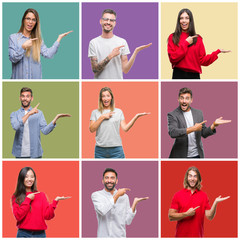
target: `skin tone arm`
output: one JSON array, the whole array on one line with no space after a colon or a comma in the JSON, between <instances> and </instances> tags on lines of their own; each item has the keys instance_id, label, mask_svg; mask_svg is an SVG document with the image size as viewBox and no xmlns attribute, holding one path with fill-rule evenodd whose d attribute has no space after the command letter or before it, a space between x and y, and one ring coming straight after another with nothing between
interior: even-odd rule
<instances>
[{"instance_id":1,"label":"skin tone arm","mask_svg":"<svg viewBox=\"0 0 240 240\"><path fill-rule=\"evenodd\" d=\"M117 193L114 195L113 200L114 198L114 203L116 203L119 197L124 195L127 191L131 191L130 190L129 188L120 188L122 189L118 189ZM141 201L149 199L149 197L146 197L142 198L134 198L134 200L131 209L132 207L132 212L134 213L136 209L136 205Z\"/></svg>"},{"instance_id":2,"label":"skin tone arm","mask_svg":"<svg viewBox=\"0 0 240 240\"><path fill-rule=\"evenodd\" d=\"M36 194L39 194L41 192L34 192L36 193L32 193L27 196L29 198L32 200L34 200ZM59 197L59 196L55 198L55 201L63 200L71 198L72 197L63 197L65 196Z\"/></svg>"},{"instance_id":3,"label":"skin tone arm","mask_svg":"<svg viewBox=\"0 0 240 240\"><path fill-rule=\"evenodd\" d=\"M216 213L216 208L218 203L226 200L231 197L229 196L222 198L221 195L220 196L216 198L210 210L205 210L205 214L208 219L211 220L213 219Z\"/></svg>"},{"instance_id":4,"label":"skin tone arm","mask_svg":"<svg viewBox=\"0 0 240 240\"><path fill-rule=\"evenodd\" d=\"M133 64L138 53L144 49L149 47L153 44L152 43L148 43L150 44L140 46L135 49L132 55L129 60L129 62L127 56L128 55L125 55L121 56L122 64L122 69L125 74L129 72Z\"/></svg>"},{"instance_id":5,"label":"skin tone arm","mask_svg":"<svg viewBox=\"0 0 240 240\"><path fill-rule=\"evenodd\" d=\"M60 40L61 41L63 37L67 36L67 35L72 32L74 31L70 31L59 35L57 39L57 40L60 44Z\"/></svg>"},{"instance_id":6,"label":"skin tone arm","mask_svg":"<svg viewBox=\"0 0 240 240\"><path fill-rule=\"evenodd\" d=\"M151 114L149 113L143 112L145 113L139 113L134 116L130 121L129 123L126 123L125 120L122 120L121 123L121 127L123 130L123 131L127 132L134 124L138 118L146 115L147 115Z\"/></svg>"},{"instance_id":7,"label":"skin tone arm","mask_svg":"<svg viewBox=\"0 0 240 240\"><path fill-rule=\"evenodd\" d=\"M230 120L224 120L223 117L219 117L221 118L217 118L210 127L213 131L217 126L224 124L229 123L232 121ZM202 125L207 122L206 120L200 123L196 123L194 126L187 128L187 134L192 133L190 132L201 131L202 129Z\"/></svg>"},{"instance_id":8,"label":"skin tone arm","mask_svg":"<svg viewBox=\"0 0 240 240\"><path fill-rule=\"evenodd\" d=\"M186 212L178 213L176 209L169 209L168 216L170 221L178 221L189 216L194 216L196 212L196 208L197 209L201 206L198 206L194 208L189 208Z\"/></svg>"},{"instance_id":9,"label":"skin tone arm","mask_svg":"<svg viewBox=\"0 0 240 240\"><path fill-rule=\"evenodd\" d=\"M38 113L38 109L37 109L40 103L38 103L34 108L25 115L24 116L22 119L23 121L24 124L30 116L34 114ZM60 118L65 117L71 117L71 115L69 114L57 114L55 118L54 118L52 122L55 126L57 120Z\"/></svg>"},{"instance_id":10,"label":"skin tone arm","mask_svg":"<svg viewBox=\"0 0 240 240\"><path fill-rule=\"evenodd\" d=\"M114 113L115 112L108 112L110 113L103 114L95 121L91 120L90 122L89 129L91 133L95 132L99 127L104 120L107 120L111 118Z\"/></svg>"},{"instance_id":11,"label":"skin tone arm","mask_svg":"<svg viewBox=\"0 0 240 240\"><path fill-rule=\"evenodd\" d=\"M190 44L194 43L193 42L193 39L198 37L198 35L193 35L195 36L190 36L185 40ZM228 50L220 49L221 53L228 53L232 51L230 50Z\"/></svg>"}]
</instances>

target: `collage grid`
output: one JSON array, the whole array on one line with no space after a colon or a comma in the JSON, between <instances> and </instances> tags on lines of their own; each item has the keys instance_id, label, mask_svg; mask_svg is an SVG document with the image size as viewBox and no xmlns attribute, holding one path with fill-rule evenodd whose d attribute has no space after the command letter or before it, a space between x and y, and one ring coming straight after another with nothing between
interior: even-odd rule
<instances>
[{"instance_id":1,"label":"collage grid","mask_svg":"<svg viewBox=\"0 0 240 240\"><path fill-rule=\"evenodd\" d=\"M90 197L94 191L102 189L102 173L107 166L116 169L119 175L119 181L117 188L127 187L131 189L128 193L131 204L135 197L150 197L137 205L137 214L132 224L126 228L128 238L173 238L176 231L176 224L168 220L168 212L173 195L183 187L183 177L189 166L199 167L203 181L203 191L207 193L211 206L217 196L230 196L229 200L219 204L214 221L204 220L204 238L239 238L238 223L238 98L238 15L239 5L238 1L227 2L221 1L137 1L121 1L117 2L107 1L53 1L37 1L1 1L2 20L1 24L2 62L0 69L2 78L0 88L2 95L1 101L1 122L2 144L0 148L2 182L1 186L2 223L0 228L1 238L15 238L17 233L16 220L13 216L10 200L16 186L18 173L24 166L30 166L35 170L38 181L38 190L44 192L51 203L57 196L71 196L71 198L58 203L55 218L47 222L47 237L56 238L97 238L97 223L96 214ZM171 80L172 71L166 51L168 35L175 29L177 12L185 6L193 11L197 30L202 34L207 53L221 46L232 51L229 55L221 53L218 60L212 65L204 68L200 80ZM187 86L193 90L193 107L202 110L207 127L219 117L232 120L231 124L220 126L215 136L202 140L206 159L204 161L181 159L168 159L174 140L169 137L167 125L167 114L178 106L177 98L179 89ZM74 30L62 40L55 59L41 59L42 67L42 79L34 80L10 80L12 70L8 55L8 36L18 31L19 23L23 13L29 6L39 11L42 34L46 45L51 47L59 33ZM135 47L152 42L152 46L139 53L130 72L124 75L124 80L94 80L88 53L88 46L91 39L101 34L99 20L102 10L109 8L117 10L117 25L113 32L127 40L132 54ZM130 131L126 133L121 130L121 137L126 158L121 160L105 159L101 161L94 159L95 133L89 132L89 121L92 110L97 108L99 90L106 86L113 90L117 108L123 109L125 120L130 121L134 115L141 112L150 112L150 114L139 119ZM41 159L16 159L12 154L12 146L15 133L10 123L10 114L19 108L18 94L21 87L30 87L33 91L32 107L38 104L48 124L58 113L70 113L71 117L57 120L57 127L48 135L41 134L41 142L44 152ZM215 15L215 20L209 23L209 19L202 20L202 12L206 16ZM223 28L225 33L218 34ZM217 41L210 41L217 36ZM213 28L214 24L220 27Z\"/></svg>"}]
</instances>

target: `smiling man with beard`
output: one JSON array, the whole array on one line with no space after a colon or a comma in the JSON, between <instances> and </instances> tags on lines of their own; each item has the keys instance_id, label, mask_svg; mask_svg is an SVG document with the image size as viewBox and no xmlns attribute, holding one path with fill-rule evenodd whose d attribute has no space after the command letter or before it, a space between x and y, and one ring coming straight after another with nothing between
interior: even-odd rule
<instances>
[{"instance_id":1,"label":"smiling man with beard","mask_svg":"<svg viewBox=\"0 0 240 240\"><path fill-rule=\"evenodd\" d=\"M102 182L104 185L104 189L99 191L94 192L91 197L93 202L97 217L98 222L98 226L97 237L126 237L126 224L130 225L136 213L136 206L138 202L148 199L148 197L142 198L135 198L131 207L130 206L129 199L126 192L131 190L128 188L121 188L117 190L115 186L118 182L117 173L114 169L110 168L106 168L103 173L103 177Z\"/></svg>"},{"instance_id":2,"label":"smiling man with beard","mask_svg":"<svg viewBox=\"0 0 240 240\"><path fill-rule=\"evenodd\" d=\"M42 112L38 109L39 103L33 108L31 106L31 101L33 101L33 94L30 88L25 87L20 90L20 95L21 107L17 112L12 112L10 117L12 128L16 131L13 145L12 154L17 158L38 158L42 157L43 151L41 145L40 131L46 135L50 133L56 126L56 122L59 118L66 117L72 117L68 114L57 114L51 123L47 125L46 121Z\"/></svg>"},{"instance_id":3,"label":"smiling man with beard","mask_svg":"<svg viewBox=\"0 0 240 240\"><path fill-rule=\"evenodd\" d=\"M116 25L116 12L111 9L105 9L100 20L100 24L102 28L102 35L91 40L89 44L88 56L91 60L91 64L94 74L94 78L99 79L123 79L123 72L128 73L132 66L139 51L140 51L152 45L150 44L141 46L136 48L129 61L127 55L130 54L129 48L127 43L125 39L119 37L113 34L113 30Z\"/></svg>"},{"instance_id":4,"label":"smiling man with beard","mask_svg":"<svg viewBox=\"0 0 240 240\"><path fill-rule=\"evenodd\" d=\"M168 215L170 221L177 221L176 232L176 237L203 237L204 219L205 215L209 220L213 219L216 213L216 208L218 203L230 198L229 196L222 198L221 196L217 197L211 207L206 193L201 190L201 184L202 180L198 168L194 167L190 167L186 172L184 179L184 189L183 189L175 194L172 200Z\"/></svg>"},{"instance_id":5,"label":"smiling man with beard","mask_svg":"<svg viewBox=\"0 0 240 240\"><path fill-rule=\"evenodd\" d=\"M205 138L212 135L216 133L216 127L223 124L231 122L231 120L223 120L222 117L218 118L214 121L210 127L206 127L202 111L191 107L191 104L193 100L192 95L191 89L187 88L183 88L179 90L178 101L180 106L168 114L168 132L171 138L175 138L175 142L172 148L169 158L204 158L203 143L202 145L201 137Z\"/></svg>"}]
</instances>

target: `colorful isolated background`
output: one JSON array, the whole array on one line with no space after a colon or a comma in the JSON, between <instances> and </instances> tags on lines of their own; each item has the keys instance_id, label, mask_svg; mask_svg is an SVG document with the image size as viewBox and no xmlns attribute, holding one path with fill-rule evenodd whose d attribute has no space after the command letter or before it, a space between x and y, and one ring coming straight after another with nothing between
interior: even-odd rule
<instances>
[{"instance_id":1,"label":"colorful isolated background","mask_svg":"<svg viewBox=\"0 0 240 240\"><path fill-rule=\"evenodd\" d=\"M117 189L122 188L129 188L132 190L127 193L128 194L131 206L135 197L149 197L149 199L138 203L137 208L137 213L131 224L126 227L127 237L146 237L144 238L158 237L158 161L121 161L123 162L115 161L103 161L99 162L95 161L83 161L82 164L82 237L97 237L97 222L96 213L91 198L91 194L96 191L101 190L105 187L102 183L103 173L106 168L112 168L116 170L118 174L118 183L116 186Z\"/></svg>"},{"instance_id":2,"label":"colorful isolated background","mask_svg":"<svg viewBox=\"0 0 240 240\"><path fill-rule=\"evenodd\" d=\"M29 8L33 8L38 11L40 19L42 37L46 46L51 47L58 37L58 35L72 30L74 31L62 39L57 53L53 59L49 59L41 58L42 68L42 79L79 79L79 4L77 3L19 3L14 2L12 3L3 3L2 8L3 16L3 49L2 53L3 71L2 79L7 79L11 78L12 66L8 56L8 38L10 34L17 33L20 28L23 14Z\"/></svg>"},{"instance_id":3,"label":"colorful isolated background","mask_svg":"<svg viewBox=\"0 0 240 240\"><path fill-rule=\"evenodd\" d=\"M62 238L79 237L79 163L71 161L17 161L3 161L2 176L2 211L3 215L2 217L3 237L8 237L15 238L17 233L16 221L12 212L10 200L15 190L19 173L22 168L28 166L33 168L37 177L37 189L45 193L50 203L58 196L71 196L71 199L63 200L59 201L58 205L55 211L55 217L47 222L48 229L46 231L47 238L48 237Z\"/></svg>"},{"instance_id":4,"label":"colorful isolated background","mask_svg":"<svg viewBox=\"0 0 240 240\"><path fill-rule=\"evenodd\" d=\"M104 9L112 9L116 11L117 17L116 25L114 29L114 34L125 39L128 43L131 54L128 55L128 60L136 47L150 43L152 43L152 46L139 52L132 68L128 74L124 75L125 79L158 79L158 7L158 3L105 3L94 3L82 3L82 79L93 79L94 75L92 71L90 61L88 57L88 48L90 40L101 35L102 33L102 29L99 22Z\"/></svg>"},{"instance_id":5,"label":"colorful isolated background","mask_svg":"<svg viewBox=\"0 0 240 240\"><path fill-rule=\"evenodd\" d=\"M158 83L154 82L140 82L136 83L130 82L83 82L82 85L82 158L94 158L95 138L96 133L91 133L89 130L90 117L93 110L98 108L98 99L101 88L106 87L110 87L113 93L115 100L115 107L119 108L123 111L126 122L128 122L138 113L147 112L151 112L151 114L139 118L131 129L127 133L121 130L120 133L126 158L158 158Z\"/></svg>"},{"instance_id":6,"label":"colorful isolated background","mask_svg":"<svg viewBox=\"0 0 240 240\"><path fill-rule=\"evenodd\" d=\"M50 134L46 135L41 134L41 142L43 150L43 158L79 158L79 84L75 82L57 82L59 83L51 82L4 82L2 87L3 91L3 116L2 120L3 126L2 146L4 158L13 158L12 149L15 133L10 122L10 113L16 111L21 108L21 103L19 99L21 87L30 87L32 90L34 99L31 105L35 107L39 102L40 104L38 108L43 112L45 119L48 125L53 120L58 113L68 113L72 115L72 117L61 118L57 120L56 127Z\"/></svg>"},{"instance_id":7,"label":"colorful isolated background","mask_svg":"<svg viewBox=\"0 0 240 240\"><path fill-rule=\"evenodd\" d=\"M175 139L173 139L168 135L167 114L175 109L179 106L178 97L179 90L184 87L187 87L191 89L193 94L193 101L191 105L194 109L195 108L203 111L204 120L207 120L206 127L210 126L217 118L222 117L227 120L232 120L232 122L227 124L221 125L216 128L217 133L214 135L202 140L205 154L205 158L237 158L237 140L238 124L237 95L237 83L231 82L218 82L217 85L213 82L167 82L162 82L161 87L161 158L168 158Z\"/></svg>"},{"instance_id":8,"label":"colorful isolated background","mask_svg":"<svg viewBox=\"0 0 240 240\"><path fill-rule=\"evenodd\" d=\"M192 11L195 25L196 33L202 36L207 55L218 49L231 50L231 53L220 53L217 60L211 65L207 67L202 67L201 79L236 79L238 76L238 22L238 3L217 2L213 3L207 2L196 3L188 2L176 2L168 3L166 2L161 4L161 79L172 79L172 67L167 54L167 40L170 34L174 32L176 27L177 17L180 10L184 8L188 8Z\"/></svg>"},{"instance_id":9,"label":"colorful isolated background","mask_svg":"<svg viewBox=\"0 0 240 240\"><path fill-rule=\"evenodd\" d=\"M189 167L194 166L199 169L202 179L202 188L201 190L207 193L211 207L216 197L217 198L220 194L222 197L231 196L227 201L221 202L217 205L216 217L211 221L205 218L204 229L204 237L212 237L219 238L228 237L237 238L237 231L238 223L237 225L238 202L238 190L237 161L188 161L162 161L161 166L161 237L174 237L176 230L176 222L170 222L168 218L168 211L170 207L172 199L175 193L183 189L183 182L186 171Z\"/></svg>"}]
</instances>

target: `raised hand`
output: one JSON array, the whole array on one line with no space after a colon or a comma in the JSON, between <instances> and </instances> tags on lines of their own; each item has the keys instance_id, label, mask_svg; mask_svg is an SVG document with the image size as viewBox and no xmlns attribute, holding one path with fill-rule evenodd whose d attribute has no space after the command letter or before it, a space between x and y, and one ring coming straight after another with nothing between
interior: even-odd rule
<instances>
[{"instance_id":1,"label":"raised hand","mask_svg":"<svg viewBox=\"0 0 240 240\"><path fill-rule=\"evenodd\" d=\"M41 192L34 192L36 193L32 193L27 196L29 198L32 200L34 200L36 194L39 194Z\"/></svg>"},{"instance_id":2,"label":"raised hand","mask_svg":"<svg viewBox=\"0 0 240 240\"><path fill-rule=\"evenodd\" d=\"M197 123L194 125L195 131L201 131L202 129L202 125L207 122L206 120L200 123Z\"/></svg>"},{"instance_id":3,"label":"raised hand","mask_svg":"<svg viewBox=\"0 0 240 240\"><path fill-rule=\"evenodd\" d=\"M109 57L110 60L115 57L119 55L120 53L120 49L124 47L124 45L121 45L121 46L114 48L111 53L110 53L108 57Z\"/></svg>"},{"instance_id":4,"label":"raised hand","mask_svg":"<svg viewBox=\"0 0 240 240\"><path fill-rule=\"evenodd\" d=\"M63 37L67 36L69 33L74 32L72 31L68 31L70 32L66 32L59 35L57 40L60 44L60 40L61 41Z\"/></svg>"},{"instance_id":5,"label":"raised hand","mask_svg":"<svg viewBox=\"0 0 240 240\"><path fill-rule=\"evenodd\" d=\"M184 213L188 216L194 216L196 212L196 208L197 209L201 206L198 206L194 208L190 208L187 210L188 211Z\"/></svg>"},{"instance_id":6,"label":"raised hand","mask_svg":"<svg viewBox=\"0 0 240 240\"><path fill-rule=\"evenodd\" d=\"M136 196L134 199L134 202L138 203L138 202L149 199L149 197L137 198Z\"/></svg>"},{"instance_id":7,"label":"raised hand","mask_svg":"<svg viewBox=\"0 0 240 240\"><path fill-rule=\"evenodd\" d=\"M114 115L112 114L116 114L113 112L108 112L108 113L101 115L105 118L104 119L108 120L109 119Z\"/></svg>"},{"instance_id":8,"label":"raised hand","mask_svg":"<svg viewBox=\"0 0 240 240\"><path fill-rule=\"evenodd\" d=\"M34 108L31 109L33 110L29 111L29 115L32 115L38 113L38 109L37 109L40 104L39 102Z\"/></svg>"},{"instance_id":9,"label":"raised hand","mask_svg":"<svg viewBox=\"0 0 240 240\"><path fill-rule=\"evenodd\" d=\"M150 47L152 44L153 43L148 43L150 44L140 46L135 49L136 54L137 53L146 48Z\"/></svg>"},{"instance_id":10,"label":"raised hand","mask_svg":"<svg viewBox=\"0 0 240 240\"><path fill-rule=\"evenodd\" d=\"M138 117L139 117L151 114L150 112L142 112L144 113L139 113L135 115Z\"/></svg>"},{"instance_id":11,"label":"raised hand","mask_svg":"<svg viewBox=\"0 0 240 240\"><path fill-rule=\"evenodd\" d=\"M215 123L213 123L215 127L216 127L223 124L229 123L232 121L230 120L224 120L223 117L219 117L221 118L217 118L214 122Z\"/></svg>"},{"instance_id":12,"label":"raised hand","mask_svg":"<svg viewBox=\"0 0 240 240\"><path fill-rule=\"evenodd\" d=\"M71 196L65 197L63 196L59 197L61 196L57 196L55 199L55 201L64 200L71 198Z\"/></svg>"},{"instance_id":13,"label":"raised hand","mask_svg":"<svg viewBox=\"0 0 240 240\"><path fill-rule=\"evenodd\" d=\"M188 36L190 37L186 38L186 41L190 44L191 44L193 43L193 39L198 37L198 35L193 35L195 36Z\"/></svg>"},{"instance_id":14,"label":"raised hand","mask_svg":"<svg viewBox=\"0 0 240 240\"><path fill-rule=\"evenodd\" d=\"M220 49L221 53L228 53L232 51L230 50L228 50Z\"/></svg>"},{"instance_id":15,"label":"raised hand","mask_svg":"<svg viewBox=\"0 0 240 240\"><path fill-rule=\"evenodd\" d=\"M221 197L221 195L215 199L215 202L218 203L226 200L230 198L230 196L225 197Z\"/></svg>"},{"instance_id":16,"label":"raised hand","mask_svg":"<svg viewBox=\"0 0 240 240\"><path fill-rule=\"evenodd\" d=\"M57 114L53 121L52 121L55 126L56 122L59 118L66 117L71 117L71 115L70 114L66 114L60 113L62 114Z\"/></svg>"},{"instance_id":17,"label":"raised hand","mask_svg":"<svg viewBox=\"0 0 240 240\"><path fill-rule=\"evenodd\" d=\"M25 51L27 48L31 48L32 46L32 42L38 39L39 38L34 38L30 39L26 41L22 44L22 47Z\"/></svg>"}]
</instances>

